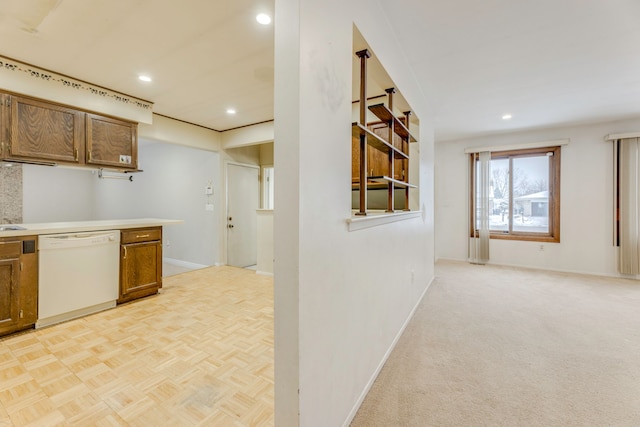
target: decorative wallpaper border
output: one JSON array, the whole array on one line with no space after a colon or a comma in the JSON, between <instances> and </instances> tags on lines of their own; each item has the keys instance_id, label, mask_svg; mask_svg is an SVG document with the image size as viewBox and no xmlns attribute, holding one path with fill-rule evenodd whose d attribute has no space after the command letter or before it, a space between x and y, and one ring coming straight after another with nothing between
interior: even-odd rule
<instances>
[{"instance_id":1,"label":"decorative wallpaper border","mask_svg":"<svg viewBox=\"0 0 640 427\"><path fill-rule=\"evenodd\" d=\"M49 82L53 85L57 85L66 89L73 91L79 91L99 97L114 100L125 105L132 106L147 111L152 111L153 103L142 100L107 89L96 86L65 76L38 68L15 60L0 56L0 74L5 73L24 73L21 75L30 77L41 82Z\"/></svg>"}]
</instances>

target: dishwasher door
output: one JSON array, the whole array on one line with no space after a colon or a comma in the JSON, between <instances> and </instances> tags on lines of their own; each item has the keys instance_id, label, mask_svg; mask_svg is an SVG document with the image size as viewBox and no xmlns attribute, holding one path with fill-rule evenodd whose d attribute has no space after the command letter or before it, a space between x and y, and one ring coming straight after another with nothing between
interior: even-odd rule
<instances>
[{"instance_id":1,"label":"dishwasher door","mask_svg":"<svg viewBox=\"0 0 640 427\"><path fill-rule=\"evenodd\" d=\"M53 235L43 235L39 237L39 275L38 320L35 327L42 327L79 317L115 306L119 291L119 282L120 230L115 230L104 231L57 234Z\"/></svg>"}]
</instances>

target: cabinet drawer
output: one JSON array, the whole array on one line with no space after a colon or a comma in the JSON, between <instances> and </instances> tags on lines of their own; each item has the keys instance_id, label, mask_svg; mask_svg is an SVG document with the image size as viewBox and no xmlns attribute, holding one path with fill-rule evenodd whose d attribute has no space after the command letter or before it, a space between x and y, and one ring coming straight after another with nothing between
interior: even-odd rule
<instances>
[{"instance_id":1,"label":"cabinet drawer","mask_svg":"<svg viewBox=\"0 0 640 427\"><path fill-rule=\"evenodd\" d=\"M1 242L0 240L0 259L13 258L20 257L21 253L22 243L21 241L7 241Z\"/></svg>"},{"instance_id":2,"label":"cabinet drawer","mask_svg":"<svg viewBox=\"0 0 640 427\"><path fill-rule=\"evenodd\" d=\"M161 227L156 227L154 228L135 229L127 230L123 230L121 236L121 243L130 243L145 242L150 241L161 240L162 235L162 231Z\"/></svg>"}]
</instances>

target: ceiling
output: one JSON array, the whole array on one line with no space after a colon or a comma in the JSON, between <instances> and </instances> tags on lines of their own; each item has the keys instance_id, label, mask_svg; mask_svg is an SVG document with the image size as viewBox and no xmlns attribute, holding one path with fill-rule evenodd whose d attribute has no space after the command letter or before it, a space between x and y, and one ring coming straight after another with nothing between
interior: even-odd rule
<instances>
[{"instance_id":1,"label":"ceiling","mask_svg":"<svg viewBox=\"0 0 640 427\"><path fill-rule=\"evenodd\" d=\"M500 132L640 117L640 0L534 0L515 2L511 0L380 0L383 7L426 98L434 111L436 140L448 140ZM0 0L0 39L12 41L0 44L0 55L28 63L153 102L156 113L221 131L273 119L273 25L257 25L255 15L263 11L273 15L273 0L239 0L227 1L193 0ZM137 76L144 73L153 77L153 83L139 83ZM226 108L236 108L236 115L227 115ZM507 113L513 116L509 121L500 118Z\"/></svg>"}]
</instances>

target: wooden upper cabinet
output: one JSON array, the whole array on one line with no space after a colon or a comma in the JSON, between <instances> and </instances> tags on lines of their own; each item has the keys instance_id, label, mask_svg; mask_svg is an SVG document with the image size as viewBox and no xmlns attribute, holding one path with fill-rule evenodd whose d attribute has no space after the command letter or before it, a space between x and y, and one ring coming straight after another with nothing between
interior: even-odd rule
<instances>
[{"instance_id":1,"label":"wooden upper cabinet","mask_svg":"<svg viewBox=\"0 0 640 427\"><path fill-rule=\"evenodd\" d=\"M59 164L89 166L130 171L137 170L137 123L99 115L50 102L8 93L0 93L0 159L40 164Z\"/></svg>"},{"instance_id":2,"label":"wooden upper cabinet","mask_svg":"<svg viewBox=\"0 0 640 427\"><path fill-rule=\"evenodd\" d=\"M8 116L9 96L2 93L0 93L0 158L5 158L5 146L8 152Z\"/></svg>"},{"instance_id":3,"label":"wooden upper cabinet","mask_svg":"<svg viewBox=\"0 0 640 427\"><path fill-rule=\"evenodd\" d=\"M129 169L133 170L137 169L137 124L125 121L93 114L86 113L86 126L86 163L91 165Z\"/></svg>"},{"instance_id":4,"label":"wooden upper cabinet","mask_svg":"<svg viewBox=\"0 0 640 427\"><path fill-rule=\"evenodd\" d=\"M77 110L58 105L27 98L11 95L5 95L5 104L9 103L8 108L9 112L5 117L6 124L8 131L3 152L3 158L27 159L46 162L52 162L79 163L84 140L85 114Z\"/></svg>"}]
</instances>

